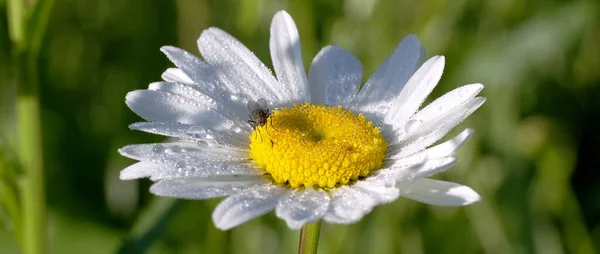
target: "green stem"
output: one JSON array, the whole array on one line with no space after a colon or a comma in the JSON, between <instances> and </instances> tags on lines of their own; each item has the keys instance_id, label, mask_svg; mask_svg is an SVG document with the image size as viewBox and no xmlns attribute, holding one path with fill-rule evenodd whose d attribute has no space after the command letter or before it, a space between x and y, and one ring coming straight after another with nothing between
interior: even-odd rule
<instances>
[{"instance_id":1,"label":"green stem","mask_svg":"<svg viewBox=\"0 0 600 254\"><path fill-rule=\"evenodd\" d=\"M42 150L41 133L39 115L39 102L37 96L18 96L19 139L19 155L25 174L24 178L20 181L23 216L23 253L28 254L39 254L44 253L45 247L45 210L44 177L42 162Z\"/></svg>"},{"instance_id":2,"label":"green stem","mask_svg":"<svg viewBox=\"0 0 600 254\"><path fill-rule=\"evenodd\" d=\"M316 254L317 252L321 226L321 220L317 221L317 222L303 226L301 230L298 251L299 254Z\"/></svg>"},{"instance_id":3,"label":"green stem","mask_svg":"<svg viewBox=\"0 0 600 254\"><path fill-rule=\"evenodd\" d=\"M45 184L44 180L42 138L40 114L40 105L38 89L39 83L37 57L26 53L16 54L14 60L15 76L18 87L17 103L18 145L18 155L22 169L23 175L19 182L19 188L21 196L23 226L22 233L22 253L27 254L41 254L46 252L46 214L45 191Z\"/></svg>"}]
</instances>

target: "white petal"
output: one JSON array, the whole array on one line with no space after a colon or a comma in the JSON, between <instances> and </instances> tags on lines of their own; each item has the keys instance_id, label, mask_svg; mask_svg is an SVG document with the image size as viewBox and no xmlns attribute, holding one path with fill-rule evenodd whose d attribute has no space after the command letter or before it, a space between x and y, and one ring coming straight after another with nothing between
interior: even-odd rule
<instances>
[{"instance_id":1,"label":"white petal","mask_svg":"<svg viewBox=\"0 0 600 254\"><path fill-rule=\"evenodd\" d=\"M402 196L428 204L442 206L457 206L468 205L480 201L481 197L473 190L470 187L451 182L442 181L431 179L423 178L415 180L412 182L405 182L398 185L401 191Z\"/></svg>"},{"instance_id":2,"label":"white petal","mask_svg":"<svg viewBox=\"0 0 600 254\"><path fill-rule=\"evenodd\" d=\"M248 153L244 151L233 150L225 148L210 146L206 143L186 142L174 142L170 143L142 144L129 145L119 149L119 153L126 157L142 161L148 161L159 164L163 163L190 162L203 160L224 161L242 161L248 159Z\"/></svg>"},{"instance_id":3,"label":"white petal","mask_svg":"<svg viewBox=\"0 0 600 254\"><path fill-rule=\"evenodd\" d=\"M478 108L485 102L485 98L477 97L470 101L465 105L455 109L442 118L432 120L422 124L419 128L417 128L413 134L409 134L409 138L402 142L401 143L389 146L388 150L390 154L398 153L392 157L397 158L406 157L422 150L441 139L451 130L455 127Z\"/></svg>"},{"instance_id":4,"label":"white petal","mask_svg":"<svg viewBox=\"0 0 600 254\"><path fill-rule=\"evenodd\" d=\"M163 164L161 169L150 173L150 179L154 181L162 179L167 179L185 177L202 177L226 175L261 175L265 173L250 163L236 162L211 161L207 160L205 161L192 163L178 162L175 165L171 164Z\"/></svg>"},{"instance_id":5,"label":"white petal","mask_svg":"<svg viewBox=\"0 0 600 254\"><path fill-rule=\"evenodd\" d=\"M390 185L394 185L400 180L409 179L414 172L418 172L419 169L423 167L427 161L427 157L422 154L416 154L416 155L396 160L385 160L386 167L376 171L367 180L373 179L378 182L380 182L387 186Z\"/></svg>"},{"instance_id":6,"label":"white petal","mask_svg":"<svg viewBox=\"0 0 600 254\"><path fill-rule=\"evenodd\" d=\"M198 83L198 84L206 82L209 83L214 83L216 82L213 70L205 63L197 57L190 53L182 49L176 47L168 46L161 47L161 51L194 83Z\"/></svg>"},{"instance_id":7,"label":"white petal","mask_svg":"<svg viewBox=\"0 0 600 254\"><path fill-rule=\"evenodd\" d=\"M316 190L312 188L306 188L308 189L301 190L297 189L286 193L280 200L276 208L276 216L286 221L289 228L294 229L300 229L303 225L311 223L321 219L328 209L330 199L327 193L323 189Z\"/></svg>"},{"instance_id":8,"label":"white petal","mask_svg":"<svg viewBox=\"0 0 600 254\"><path fill-rule=\"evenodd\" d=\"M466 141L471 137L474 132L473 129L469 129L467 128L455 137L452 139L438 145L429 148L421 152L425 154L429 159L446 157L453 155L457 152L459 148L463 146Z\"/></svg>"},{"instance_id":9,"label":"white petal","mask_svg":"<svg viewBox=\"0 0 600 254\"><path fill-rule=\"evenodd\" d=\"M310 101L310 95L308 85L301 54L299 35L295 23L288 13L284 11L280 11L275 14L271 24L270 51L274 68L277 78L281 85L285 86L291 93L293 102L297 102Z\"/></svg>"},{"instance_id":10,"label":"white petal","mask_svg":"<svg viewBox=\"0 0 600 254\"><path fill-rule=\"evenodd\" d=\"M445 94L434 101L428 105L424 108L418 111L415 115L411 117L411 120L427 121L428 120L437 118L445 115L450 111L460 105L462 105L474 98L483 88L483 85L479 84L470 84L455 89Z\"/></svg>"},{"instance_id":11,"label":"white petal","mask_svg":"<svg viewBox=\"0 0 600 254\"><path fill-rule=\"evenodd\" d=\"M371 211L373 207L378 204L377 200L370 195L359 189L346 186L342 186L332 190L330 193L331 200L329 208L323 219L327 222L341 224L349 224L357 222L365 215Z\"/></svg>"},{"instance_id":12,"label":"white petal","mask_svg":"<svg viewBox=\"0 0 600 254\"><path fill-rule=\"evenodd\" d=\"M120 172L120 180L132 180L142 178L150 177L153 172L160 171L164 166L146 161L142 161L129 166Z\"/></svg>"},{"instance_id":13,"label":"white petal","mask_svg":"<svg viewBox=\"0 0 600 254\"><path fill-rule=\"evenodd\" d=\"M149 85L148 90L164 92L177 95L196 102L196 104L201 104L228 119L235 122L238 126L243 127L249 136L252 129L246 122L241 120L240 117L246 118L248 114L248 111L245 104L243 108L243 115L233 113L234 105L221 96L215 96L214 92L227 93L226 91L216 89L212 86L208 84L198 85L190 85L166 82L154 82Z\"/></svg>"},{"instance_id":14,"label":"white petal","mask_svg":"<svg viewBox=\"0 0 600 254\"><path fill-rule=\"evenodd\" d=\"M442 75L445 61L444 56L434 56L423 64L408 81L405 86L390 107L390 109L384 119L384 123L394 126L394 129L403 130L408 120L417 110L439 81Z\"/></svg>"},{"instance_id":15,"label":"white petal","mask_svg":"<svg viewBox=\"0 0 600 254\"><path fill-rule=\"evenodd\" d=\"M257 185L249 188L241 192L231 196L222 201L215 209L212 216L213 221L216 227L222 230L226 230L237 226L249 220L253 219L273 210L278 203L278 200L284 195L287 190L285 188L270 184L263 185Z\"/></svg>"},{"instance_id":16,"label":"white petal","mask_svg":"<svg viewBox=\"0 0 600 254\"><path fill-rule=\"evenodd\" d=\"M375 71L354 99L351 108L364 114L368 119L376 124L380 122L394 100L401 92L406 83L423 61L425 54L424 49L415 35L407 35L399 44L394 51Z\"/></svg>"},{"instance_id":17,"label":"white petal","mask_svg":"<svg viewBox=\"0 0 600 254\"><path fill-rule=\"evenodd\" d=\"M350 102L356 95L362 81L362 66L359 60L350 53L336 46L326 46L321 50L313 60L309 73L309 82L312 102L316 104L322 104L335 106L339 105L346 108Z\"/></svg>"},{"instance_id":18,"label":"white petal","mask_svg":"<svg viewBox=\"0 0 600 254\"><path fill-rule=\"evenodd\" d=\"M287 101L287 94L278 82L267 68L255 55L236 39L227 33L217 28L210 28L203 31L198 41L198 46L204 59L212 66L220 81L235 95L244 95L249 99L255 101L261 98L271 101Z\"/></svg>"},{"instance_id":19,"label":"white petal","mask_svg":"<svg viewBox=\"0 0 600 254\"><path fill-rule=\"evenodd\" d=\"M358 182L351 187L357 188L365 192L377 201L378 204L385 204L390 203L394 201L399 197L400 193L398 189L392 184L388 184L388 181L382 179L378 179L377 175Z\"/></svg>"},{"instance_id":20,"label":"white petal","mask_svg":"<svg viewBox=\"0 0 600 254\"><path fill-rule=\"evenodd\" d=\"M234 127L230 130L217 131L213 131L209 129L205 129L201 126L184 124L171 122L140 122L129 125L129 128L133 130L138 130L150 133L177 138L193 141L202 141L212 145L230 148L231 149L243 150L248 148L249 143L249 137L247 136L240 135L241 128Z\"/></svg>"},{"instance_id":21,"label":"white petal","mask_svg":"<svg viewBox=\"0 0 600 254\"><path fill-rule=\"evenodd\" d=\"M121 179L126 180L149 177L150 179L154 181L162 179L168 179L184 177L203 177L225 175L260 175L265 173L261 170L256 168L253 164L245 162L222 161L212 160L193 161L191 162L182 160L174 163L170 162L163 164L155 164L151 162L139 162L125 169L121 173Z\"/></svg>"},{"instance_id":22,"label":"white petal","mask_svg":"<svg viewBox=\"0 0 600 254\"><path fill-rule=\"evenodd\" d=\"M262 185L269 182L259 176L245 176L229 175L227 176L195 177L190 177L171 179L167 179L161 180L153 184L150 189L150 192L156 195L188 199L209 199L219 197L228 196L242 191L255 185Z\"/></svg>"},{"instance_id":23,"label":"white petal","mask_svg":"<svg viewBox=\"0 0 600 254\"><path fill-rule=\"evenodd\" d=\"M390 170L398 170L398 172L396 180L398 181L411 180L426 177L442 172L455 165L459 160L455 157L442 157L444 158L430 159L421 165L417 167L407 167L403 165L398 167L392 166Z\"/></svg>"},{"instance_id":24,"label":"white petal","mask_svg":"<svg viewBox=\"0 0 600 254\"><path fill-rule=\"evenodd\" d=\"M134 112L146 120L151 121L157 121L176 122L186 124L197 125L214 130L225 129L229 129L234 126L234 122L212 109L216 106L212 100L195 100L171 93L148 90L137 90L128 93L126 97L126 103L130 108Z\"/></svg>"},{"instance_id":25,"label":"white petal","mask_svg":"<svg viewBox=\"0 0 600 254\"><path fill-rule=\"evenodd\" d=\"M216 102L212 105L219 109L219 113L226 115L235 115L237 118L244 119L248 118L247 98L234 95L225 87L218 83L214 84L210 83L195 83L191 84L167 82L156 82L150 84L149 88L150 90L161 91L172 93L195 100L200 100L201 102L205 100L204 98L208 97L210 102ZM196 92L189 90L195 90L203 95L196 95Z\"/></svg>"},{"instance_id":26,"label":"white petal","mask_svg":"<svg viewBox=\"0 0 600 254\"><path fill-rule=\"evenodd\" d=\"M167 70L162 73L161 78L166 81L171 82L176 82L186 84L192 84L194 83L181 69L177 68L168 68Z\"/></svg>"}]
</instances>

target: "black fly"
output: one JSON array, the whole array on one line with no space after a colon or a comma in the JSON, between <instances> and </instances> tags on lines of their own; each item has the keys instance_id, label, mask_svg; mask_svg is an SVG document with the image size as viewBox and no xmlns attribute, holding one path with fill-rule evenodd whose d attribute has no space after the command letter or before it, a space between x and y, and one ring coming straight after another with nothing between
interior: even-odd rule
<instances>
[{"instance_id":1,"label":"black fly","mask_svg":"<svg viewBox=\"0 0 600 254\"><path fill-rule=\"evenodd\" d=\"M261 98L256 101L248 101L247 106L250 113L248 122L255 131L257 127L267 125L268 119L272 114L269 109L266 100L263 98ZM271 121L271 126L275 129L272 125ZM262 134L261 139L262 141Z\"/></svg>"}]
</instances>

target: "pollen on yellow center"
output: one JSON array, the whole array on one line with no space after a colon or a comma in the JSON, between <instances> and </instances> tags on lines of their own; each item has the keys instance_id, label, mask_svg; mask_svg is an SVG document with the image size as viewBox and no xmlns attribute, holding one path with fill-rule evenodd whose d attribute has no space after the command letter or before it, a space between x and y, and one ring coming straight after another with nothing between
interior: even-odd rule
<instances>
[{"instance_id":1,"label":"pollen on yellow center","mask_svg":"<svg viewBox=\"0 0 600 254\"><path fill-rule=\"evenodd\" d=\"M362 114L356 115L340 106L336 107L304 103L300 105L296 104L289 108L274 111L265 125L260 126L255 129L250 138L250 157L263 169L270 174L276 183L296 188L300 186L330 188L340 184L343 185L362 176L366 176L373 170L379 169L382 165L387 147L386 143L378 128L373 126Z\"/></svg>"}]
</instances>

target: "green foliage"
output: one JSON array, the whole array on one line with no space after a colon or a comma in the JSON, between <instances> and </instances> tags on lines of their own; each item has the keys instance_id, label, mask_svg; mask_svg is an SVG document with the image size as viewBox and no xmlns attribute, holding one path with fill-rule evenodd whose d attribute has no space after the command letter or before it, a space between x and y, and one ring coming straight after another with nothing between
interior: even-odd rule
<instances>
[{"instance_id":1,"label":"green foliage","mask_svg":"<svg viewBox=\"0 0 600 254\"><path fill-rule=\"evenodd\" d=\"M478 82L485 85L486 104L456 130L473 127L476 134L460 152L458 165L437 177L469 185L481 194L483 201L473 206L454 208L432 207L405 199L377 208L355 225L323 225L318 253L593 253L600 250L600 186L599 166L600 120L600 4L596 1L537 0L533 1L389 1L383 0L361 1L292 0L286 1L197 1L91 0L39 1L20 14L40 17L20 26L24 34L9 35L7 23L0 23L0 139L13 144L16 90L8 77L11 64L12 38L23 38L28 49L39 55L39 90L48 212L48 246L51 253L269 253L292 253L296 251L299 232L291 231L271 213L225 233L214 228L210 215L218 201L176 201L157 198L148 193L149 181L120 181L117 172L134 162L118 156L116 149L127 144L160 141L160 137L128 130L127 125L141 120L122 103L128 91L145 88L171 65L158 49L164 45L178 46L196 53L196 40L203 29L216 26L234 35L270 66L268 36L271 17L277 10L285 9L292 15L299 29L304 62L306 67L322 46L336 44L352 52L361 60L367 77L392 51L401 38L410 33L416 33L430 56L441 54L447 58L445 74L430 100L460 85ZM17 253L18 240L10 226L0 230L0 253ZM17 180L4 181L11 145L0 147L2 181L0 195ZM3 200L2 221L14 221L15 213ZM0 21L10 20L8 4L0 7Z\"/></svg>"}]
</instances>

